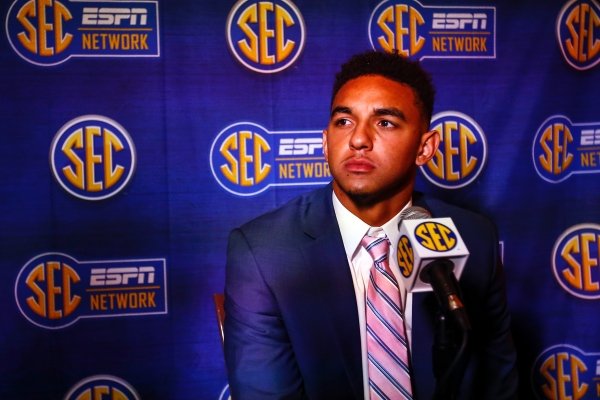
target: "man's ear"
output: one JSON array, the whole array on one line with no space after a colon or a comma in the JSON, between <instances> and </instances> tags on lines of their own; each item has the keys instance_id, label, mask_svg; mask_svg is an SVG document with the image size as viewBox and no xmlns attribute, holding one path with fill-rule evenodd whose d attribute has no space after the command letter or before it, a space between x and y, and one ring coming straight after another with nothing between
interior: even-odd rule
<instances>
[{"instance_id":1,"label":"man's ear","mask_svg":"<svg viewBox=\"0 0 600 400\"><path fill-rule=\"evenodd\" d=\"M326 161L328 161L328 157L327 138L327 131L325 128L322 133L322 139L323 153Z\"/></svg>"},{"instance_id":2,"label":"man's ear","mask_svg":"<svg viewBox=\"0 0 600 400\"><path fill-rule=\"evenodd\" d=\"M416 164L419 166L425 165L436 153L440 143L440 137L439 132L435 130L431 130L421 135L421 141L418 154L417 153Z\"/></svg>"}]
</instances>

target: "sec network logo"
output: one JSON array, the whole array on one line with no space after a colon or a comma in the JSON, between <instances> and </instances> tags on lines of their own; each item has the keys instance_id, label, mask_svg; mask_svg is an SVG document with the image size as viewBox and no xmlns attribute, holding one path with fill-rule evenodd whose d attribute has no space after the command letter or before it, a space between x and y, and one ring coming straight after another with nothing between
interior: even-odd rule
<instances>
[{"instance_id":1,"label":"sec network logo","mask_svg":"<svg viewBox=\"0 0 600 400\"><path fill-rule=\"evenodd\" d=\"M220 186L230 193L240 196L254 196L272 187L324 184L330 181L331 175L323 153L321 131L269 131L260 125L249 122L240 122L229 125L216 135L210 150L210 163L213 176Z\"/></svg>"}]
</instances>

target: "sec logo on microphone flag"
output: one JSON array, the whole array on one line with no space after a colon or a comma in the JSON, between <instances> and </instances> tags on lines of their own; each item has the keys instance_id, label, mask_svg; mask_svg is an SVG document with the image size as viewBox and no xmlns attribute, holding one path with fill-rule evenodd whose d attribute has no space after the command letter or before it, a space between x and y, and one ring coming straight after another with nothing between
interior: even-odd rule
<instances>
[{"instance_id":1,"label":"sec logo on microphone flag","mask_svg":"<svg viewBox=\"0 0 600 400\"><path fill-rule=\"evenodd\" d=\"M410 292L431 291L431 286L427 283L422 281L418 274L427 264L440 259L449 259L454 265L454 273L458 280L469 256L469 252L451 218L429 218L425 219L404 219L400 226L400 238L397 250L397 259L402 275L406 278L405 286Z\"/></svg>"}]
</instances>

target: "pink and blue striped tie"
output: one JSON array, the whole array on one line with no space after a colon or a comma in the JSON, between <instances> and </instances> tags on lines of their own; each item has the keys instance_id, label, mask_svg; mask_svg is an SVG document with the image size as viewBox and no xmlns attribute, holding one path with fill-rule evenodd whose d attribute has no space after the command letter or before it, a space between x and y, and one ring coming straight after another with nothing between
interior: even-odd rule
<instances>
[{"instance_id":1,"label":"pink and blue striped tie","mask_svg":"<svg viewBox=\"0 0 600 400\"><path fill-rule=\"evenodd\" d=\"M367 291L366 313L369 390L371 400L378 399L412 399L412 390L409 361L408 346L400 295L397 282L390 269L388 258L390 243L386 236L381 238L366 236L362 239L361 244L368 252L374 260L374 264L370 272L370 279Z\"/></svg>"}]
</instances>

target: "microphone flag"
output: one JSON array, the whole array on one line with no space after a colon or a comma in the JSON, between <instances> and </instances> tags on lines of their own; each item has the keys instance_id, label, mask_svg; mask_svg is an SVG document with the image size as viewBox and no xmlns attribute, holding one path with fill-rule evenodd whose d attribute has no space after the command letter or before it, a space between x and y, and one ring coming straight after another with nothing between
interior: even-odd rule
<instances>
[{"instance_id":1,"label":"microphone flag","mask_svg":"<svg viewBox=\"0 0 600 400\"><path fill-rule=\"evenodd\" d=\"M434 261L443 259L451 261L454 265L454 273L458 281L461 275L469 255L469 252L452 219L447 218L403 219L400 225L400 237L397 248L397 259L407 292L421 292L433 290L430 284L425 282L420 278L420 274L424 267Z\"/></svg>"}]
</instances>

